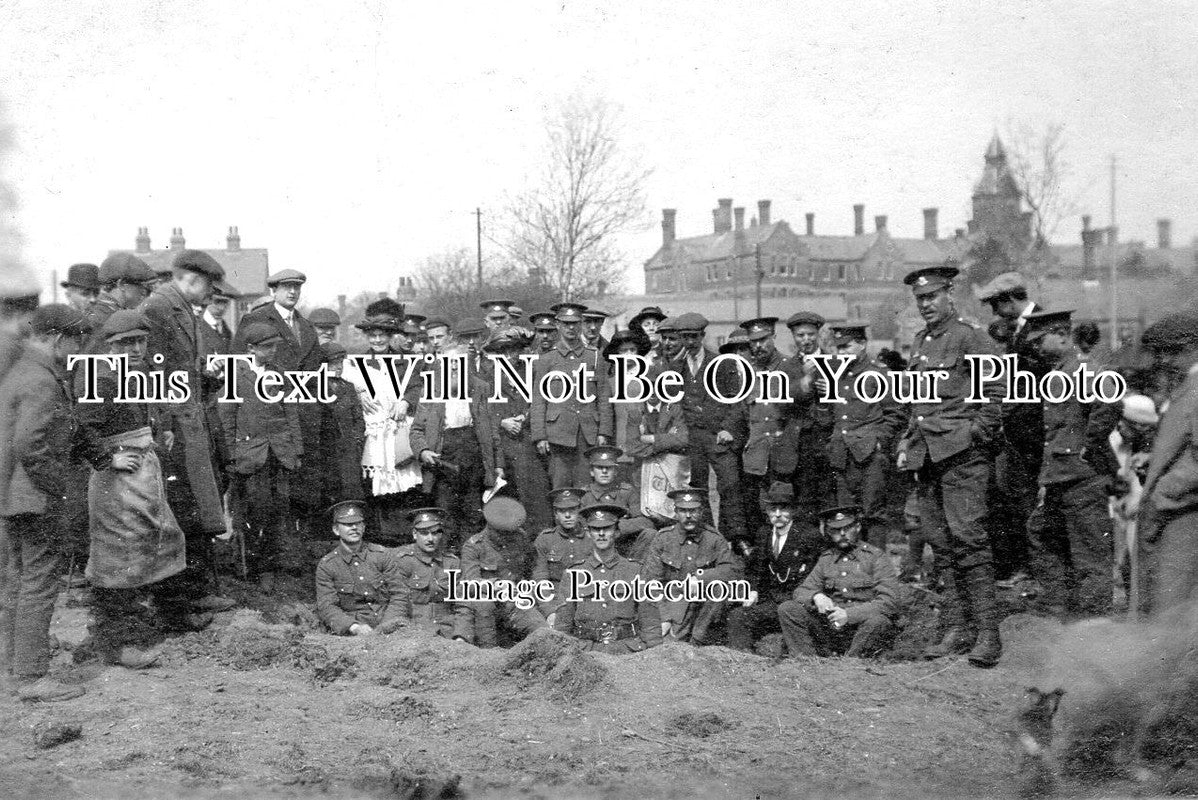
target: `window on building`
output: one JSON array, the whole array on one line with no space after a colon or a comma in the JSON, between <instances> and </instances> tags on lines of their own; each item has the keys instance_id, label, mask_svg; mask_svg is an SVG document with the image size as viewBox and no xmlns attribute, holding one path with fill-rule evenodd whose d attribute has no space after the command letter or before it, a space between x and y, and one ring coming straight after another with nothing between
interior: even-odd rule
<instances>
[{"instance_id":1,"label":"window on building","mask_svg":"<svg viewBox=\"0 0 1198 800\"><path fill-rule=\"evenodd\" d=\"M837 280L841 282L846 282L846 266L842 264L837 266Z\"/></svg>"}]
</instances>

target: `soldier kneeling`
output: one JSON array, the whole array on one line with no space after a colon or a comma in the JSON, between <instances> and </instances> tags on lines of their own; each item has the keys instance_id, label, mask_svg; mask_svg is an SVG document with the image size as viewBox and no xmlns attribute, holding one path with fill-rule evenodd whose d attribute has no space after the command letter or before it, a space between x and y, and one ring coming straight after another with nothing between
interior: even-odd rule
<instances>
[{"instance_id":1,"label":"soldier kneeling","mask_svg":"<svg viewBox=\"0 0 1198 800\"><path fill-rule=\"evenodd\" d=\"M895 621L900 614L903 589L894 566L885 552L860 540L862 510L857 506L842 506L821 511L821 530L832 546L825 550L812 570L793 594L793 599L778 606L778 618L790 656L803 655L869 657L875 655L890 644L896 631Z\"/></svg>"},{"instance_id":2,"label":"soldier kneeling","mask_svg":"<svg viewBox=\"0 0 1198 800\"><path fill-rule=\"evenodd\" d=\"M639 601L631 594L616 592L625 599L617 600L612 596L599 593L599 581L619 581L630 587L641 573L640 564L622 557L615 548L618 522L625 513L623 507L613 504L599 504L585 507L582 511L593 552L580 564L568 568L557 593L558 598L566 598L555 614L554 628L583 640L586 649L616 654L640 651L662 643L660 618L656 604L647 600ZM578 597L570 598L569 587L572 579L578 588Z\"/></svg>"},{"instance_id":3,"label":"soldier kneeling","mask_svg":"<svg viewBox=\"0 0 1198 800\"><path fill-rule=\"evenodd\" d=\"M397 548L396 557L400 579L398 593L392 600L402 618L412 619L422 628L442 637L470 643L473 636L473 614L465 604L446 602L449 589L449 570L460 570L460 562L457 556L444 552L443 545L446 510L435 507L414 509L409 516L412 526L413 543Z\"/></svg>"},{"instance_id":4,"label":"soldier kneeling","mask_svg":"<svg viewBox=\"0 0 1198 800\"><path fill-rule=\"evenodd\" d=\"M318 616L333 633L358 636L392 632L402 625L400 604L394 601L401 589L398 563L391 551L382 546L364 541L365 526L364 505L361 501L344 501L332 506L333 532L340 542L336 549L322 558L316 569L316 607Z\"/></svg>"}]
</instances>

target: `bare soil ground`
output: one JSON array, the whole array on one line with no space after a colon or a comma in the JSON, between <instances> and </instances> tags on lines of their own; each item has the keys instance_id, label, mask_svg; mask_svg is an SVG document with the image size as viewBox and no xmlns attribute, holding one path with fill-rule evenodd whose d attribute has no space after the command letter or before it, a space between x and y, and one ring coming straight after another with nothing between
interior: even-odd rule
<instances>
[{"instance_id":1,"label":"bare soil ground","mask_svg":"<svg viewBox=\"0 0 1198 800\"><path fill-rule=\"evenodd\" d=\"M194 797L199 798L334 797L948 797L1013 796L1011 725L1027 669L1035 666L1042 627L1008 619L1008 661L993 671L972 670L963 660L933 663L803 659L784 661L714 647L698 649L676 643L622 658L581 653L569 640L547 631L508 651L485 651L414 632L363 640L313 633L304 620L305 610L241 592L244 599L261 609L223 613L209 630L170 640L160 667L140 672L73 661L67 648L83 639L86 611L61 607L54 629L65 645L55 669L88 689L81 700L37 706L0 699L0 798ZM35 739L56 724L67 725L66 741L44 750Z\"/></svg>"}]
</instances>

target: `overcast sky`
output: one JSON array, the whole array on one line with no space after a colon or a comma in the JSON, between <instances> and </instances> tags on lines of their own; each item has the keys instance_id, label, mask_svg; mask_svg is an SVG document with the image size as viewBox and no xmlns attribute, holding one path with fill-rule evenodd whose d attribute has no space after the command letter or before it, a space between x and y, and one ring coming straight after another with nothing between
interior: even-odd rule
<instances>
[{"instance_id":1,"label":"overcast sky","mask_svg":"<svg viewBox=\"0 0 1198 800\"><path fill-rule=\"evenodd\" d=\"M1198 234L1195 134L1198 130L1198 16L1192 4L1145 2L892 2L884 3L682 2L303 2L101 2L0 0L0 93L17 142L4 173L20 199L17 220L25 262L44 273L132 244L138 226L148 226L156 249L180 226L193 247L221 247L228 225L239 225L244 247L269 247L272 267L304 270L313 300L366 289L390 289L427 256L474 243L474 207L482 206L484 224L535 167L545 108L576 88L601 93L624 108L625 144L652 169L644 231L626 238L630 289L642 288L641 266L660 242L660 208L677 207L679 236L708 233L716 197L730 197L753 213L760 197L774 200L774 214L802 232L804 212L814 211L818 233L851 233L853 202L865 203L867 218L886 213L895 235L920 236L923 207L938 206L942 232L964 225L988 138L1010 120L1066 124L1073 191L1099 224L1108 221L1108 155L1119 155L1119 222L1123 238L1155 239L1155 218L1171 217L1179 244ZM1057 239L1075 242L1078 220L1063 223Z\"/></svg>"}]
</instances>

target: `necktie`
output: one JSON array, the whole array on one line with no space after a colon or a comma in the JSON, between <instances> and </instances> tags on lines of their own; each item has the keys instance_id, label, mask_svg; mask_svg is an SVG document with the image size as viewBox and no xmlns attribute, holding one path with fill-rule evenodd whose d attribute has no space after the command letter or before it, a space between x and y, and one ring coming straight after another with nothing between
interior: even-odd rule
<instances>
[{"instance_id":1,"label":"necktie","mask_svg":"<svg viewBox=\"0 0 1198 800\"><path fill-rule=\"evenodd\" d=\"M298 341L299 338L299 331L294 311L289 318L289 325L291 329L293 334Z\"/></svg>"},{"instance_id":2,"label":"necktie","mask_svg":"<svg viewBox=\"0 0 1198 800\"><path fill-rule=\"evenodd\" d=\"M783 542L781 534L775 531L773 543L773 548L774 556L778 557L781 551Z\"/></svg>"}]
</instances>

